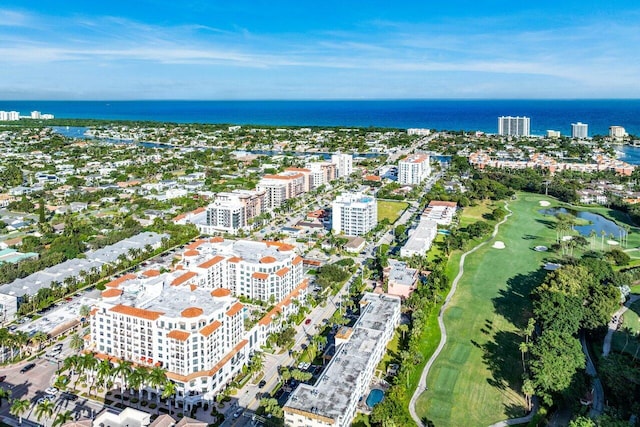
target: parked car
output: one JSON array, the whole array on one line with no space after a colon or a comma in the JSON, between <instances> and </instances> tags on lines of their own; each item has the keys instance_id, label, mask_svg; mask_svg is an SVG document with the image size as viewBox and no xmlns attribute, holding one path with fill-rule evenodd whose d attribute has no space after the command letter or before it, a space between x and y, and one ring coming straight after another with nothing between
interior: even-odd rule
<instances>
[{"instance_id":1,"label":"parked car","mask_svg":"<svg viewBox=\"0 0 640 427\"><path fill-rule=\"evenodd\" d=\"M312 320L309 318L305 320L305 325L309 325L310 324Z\"/></svg>"},{"instance_id":2,"label":"parked car","mask_svg":"<svg viewBox=\"0 0 640 427\"><path fill-rule=\"evenodd\" d=\"M51 395L55 395L57 394L59 390L55 387L48 387L45 391L45 393Z\"/></svg>"},{"instance_id":3,"label":"parked car","mask_svg":"<svg viewBox=\"0 0 640 427\"><path fill-rule=\"evenodd\" d=\"M266 384L266 381L265 380L261 380L258 385L259 388L263 388Z\"/></svg>"},{"instance_id":4,"label":"parked car","mask_svg":"<svg viewBox=\"0 0 640 427\"><path fill-rule=\"evenodd\" d=\"M78 399L78 396L72 393L67 392L63 392L61 395L61 398L65 400L67 400L74 401Z\"/></svg>"},{"instance_id":5,"label":"parked car","mask_svg":"<svg viewBox=\"0 0 640 427\"><path fill-rule=\"evenodd\" d=\"M243 409L240 409L234 413L233 416L233 417L237 419L238 418L242 415L243 411Z\"/></svg>"},{"instance_id":6,"label":"parked car","mask_svg":"<svg viewBox=\"0 0 640 427\"><path fill-rule=\"evenodd\" d=\"M37 365L34 363L30 363L26 365L20 370L21 373L25 373L34 368Z\"/></svg>"}]
</instances>

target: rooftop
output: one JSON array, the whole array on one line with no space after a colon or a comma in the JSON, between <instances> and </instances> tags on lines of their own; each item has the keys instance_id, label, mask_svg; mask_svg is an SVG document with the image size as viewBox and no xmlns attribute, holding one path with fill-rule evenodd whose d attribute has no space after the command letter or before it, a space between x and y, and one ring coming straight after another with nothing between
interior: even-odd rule
<instances>
[{"instance_id":1,"label":"rooftop","mask_svg":"<svg viewBox=\"0 0 640 427\"><path fill-rule=\"evenodd\" d=\"M353 384L358 384L358 378L366 372L367 365L385 329L392 321L394 314L399 311L400 299L396 297L366 293L360 303L364 306L360 317L354 326L353 331L347 341L340 345L327 367L314 386L301 384L293 391L284 408L288 412L299 413L307 417L313 418L330 423L338 419L346 413L350 401L361 396L354 396L357 391Z\"/></svg>"}]
</instances>

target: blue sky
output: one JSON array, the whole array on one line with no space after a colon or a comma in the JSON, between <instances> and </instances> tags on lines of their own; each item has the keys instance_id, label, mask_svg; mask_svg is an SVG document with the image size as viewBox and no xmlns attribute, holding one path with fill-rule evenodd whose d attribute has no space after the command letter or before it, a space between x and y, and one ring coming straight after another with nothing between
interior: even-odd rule
<instances>
[{"instance_id":1,"label":"blue sky","mask_svg":"<svg viewBox=\"0 0 640 427\"><path fill-rule=\"evenodd\" d=\"M3 0L0 4L0 99L359 99L452 98L640 98L640 6L634 1L458 1L298 1L139 0L81 1L75 0L25 1Z\"/></svg>"}]
</instances>

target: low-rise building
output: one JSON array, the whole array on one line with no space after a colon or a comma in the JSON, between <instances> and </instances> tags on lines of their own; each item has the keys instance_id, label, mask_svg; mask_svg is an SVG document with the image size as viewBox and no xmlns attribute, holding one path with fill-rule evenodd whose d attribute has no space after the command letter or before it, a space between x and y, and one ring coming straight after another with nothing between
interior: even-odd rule
<instances>
[{"instance_id":1,"label":"low-rise building","mask_svg":"<svg viewBox=\"0 0 640 427\"><path fill-rule=\"evenodd\" d=\"M407 263L389 258L388 262L388 266L383 269L383 276L387 283L387 294L398 296L405 299L409 297L413 291L417 289L419 278L418 270L409 267Z\"/></svg>"},{"instance_id":2,"label":"low-rise building","mask_svg":"<svg viewBox=\"0 0 640 427\"><path fill-rule=\"evenodd\" d=\"M422 214L422 219L427 219L435 222L439 225L450 225L452 222L457 209L457 202L437 201L433 200L429 204Z\"/></svg>"},{"instance_id":3,"label":"low-rise building","mask_svg":"<svg viewBox=\"0 0 640 427\"><path fill-rule=\"evenodd\" d=\"M437 234L437 222L431 219L422 218L415 229L409 230L409 237L400 250L400 255L403 257L411 257L415 255L420 256L424 256L430 248Z\"/></svg>"},{"instance_id":4,"label":"low-rise building","mask_svg":"<svg viewBox=\"0 0 640 427\"><path fill-rule=\"evenodd\" d=\"M358 402L365 397L373 377L374 370L386 351L386 346L393 336L394 331L399 322L401 301L399 297L369 293L365 293L360 302L362 313L353 328L348 328L336 337L336 350L334 356L314 385L300 384L291 394L283 408L286 427L325 427L329 426L342 427L350 426L355 415Z\"/></svg>"}]
</instances>

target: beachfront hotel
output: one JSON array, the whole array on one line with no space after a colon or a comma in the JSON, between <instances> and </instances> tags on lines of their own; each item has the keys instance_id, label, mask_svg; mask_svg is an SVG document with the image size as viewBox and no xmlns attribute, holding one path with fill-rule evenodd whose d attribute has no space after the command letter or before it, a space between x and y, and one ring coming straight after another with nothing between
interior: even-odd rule
<instances>
[{"instance_id":1,"label":"beachfront hotel","mask_svg":"<svg viewBox=\"0 0 640 427\"><path fill-rule=\"evenodd\" d=\"M289 427L325 427L329 426L342 427L350 426L356 412L359 402L364 401L369 390L375 369L385 353L388 342L392 339L395 329L399 323L401 302L400 297L370 293L365 293L360 301L361 315L353 327L343 327L336 335L336 352L315 385L300 384L291 394L283 408L284 412L285 425Z\"/></svg>"},{"instance_id":2,"label":"beachfront hotel","mask_svg":"<svg viewBox=\"0 0 640 427\"><path fill-rule=\"evenodd\" d=\"M351 236L363 236L377 226L377 202L375 198L361 193L343 193L333 202L332 209L332 230L334 234L343 234Z\"/></svg>"},{"instance_id":3,"label":"beachfront hotel","mask_svg":"<svg viewBox=\"0 0 640 427\"><path fill-rule=\"evenodd\" d=\"M498 119L498 134L506 136L521 136L526 137L530 136L530 118L523 116L524 117L516 116L517 117L509 116L499 116Z\"/></svg>"},{"instance_id":4,"label":"beachfront hotel","mask_svg":"<svg viewBox=\"0 0 640 427\"><path fill-rule=\"evenodd\" d=\"M413 154L404 159L399 161L398 166L398 183L405 185L415 185L419 184L431 174L430 160L430 156L425 154Z\"/></svg>"}]
</instances>

